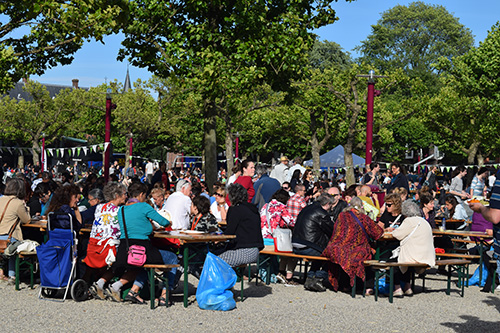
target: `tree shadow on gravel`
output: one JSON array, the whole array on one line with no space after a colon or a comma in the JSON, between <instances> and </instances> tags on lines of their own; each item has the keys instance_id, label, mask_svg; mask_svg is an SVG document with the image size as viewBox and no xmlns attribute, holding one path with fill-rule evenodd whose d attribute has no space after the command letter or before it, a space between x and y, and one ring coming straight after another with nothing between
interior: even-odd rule
<instances>
[{"instance_id":1,"label":"tree shadow on gravel","mask_svg":"<svg viewBox=\"0 0 500 333\"><path fill-rule=\"evenodd\" d=\"M486 332L499 332L500 325L500 321L486 321L482 320L477 317L465 315L459 317L467 322L461 323L453 323L449 322L441 323L442 326L448 327L459 333L469 333L474 331L483 333Z\"/></svg>"},{"instance_id":2,"label":"tree shadow on gravel","mask_svg":"<svg viewBox=\"0 0 500 333\"><path fill-rule=\"evenodd\" d=\"M272 287L266 285L260 284L256 286L255 283L251 283L247 284L245 283L243 291L244 300L248 299L249 298L261 298L266 296L270 294L272 294ZM240 286L239 282L237 283L238 289L233 289L233 293L236 299L240 300L241 292L239 288Z\"/></svg>"},{"instance_id":3,"label":"tree shadow on gravel","mask_svg":"<svg viewBox=\"0 0 500 333\"><path fill-rule=\"evenodd\" d=\"M500 299L496 297L492 296L489 296L487 300L483 300L483 302L487 305L491 306L495 306L498 312L500 312ZM500 326L499 324L498 331L500 331Z\"/></svg>"}]
</instances>

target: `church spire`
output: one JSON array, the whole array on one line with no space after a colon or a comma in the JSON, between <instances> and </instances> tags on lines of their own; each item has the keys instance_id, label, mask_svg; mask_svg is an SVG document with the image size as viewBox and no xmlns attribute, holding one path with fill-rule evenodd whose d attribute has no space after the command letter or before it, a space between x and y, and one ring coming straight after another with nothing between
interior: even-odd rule
<instances>
[{"instance_id":1,"label":"church spire","mask_svg":"<svg viewBox=\"0 0 500 333\"><path fill-rule=\"evenodd\" d=\"M131 89L131 85L130 81L129 72L128 65L127 67L127 72L124 84L123 92L125 93L128 92L129 89Z\"/></svg>"}]
</instances>

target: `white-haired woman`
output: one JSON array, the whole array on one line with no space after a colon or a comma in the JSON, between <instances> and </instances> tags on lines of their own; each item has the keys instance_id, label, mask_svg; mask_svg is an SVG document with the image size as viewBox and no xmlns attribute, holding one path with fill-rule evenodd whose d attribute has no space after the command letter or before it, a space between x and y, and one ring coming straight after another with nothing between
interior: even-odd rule
<instances>
[{"instance_id":1,"label":"white-haired woman","mask_svg":"<svg viewBox=\"0 0 500 333\"><path fill-rule=\"evenodd\" d=\"M400 241L400 251L397 260L398 263L424 263L430 266L435 265L435 253L432 230L430 225L421 215L421 211L418 205L414 201L407 200L402 205L402 215L406 217L398 228L392 231L392 235ZM396 270L394 296L398 297L409 296L413 295L410 282L411 272L407 267L400 267L400 270ZM401 282L405 282L404 289L401 288ZM416 273L423 273L417 270Z\"/></svg>"}]
</instances>

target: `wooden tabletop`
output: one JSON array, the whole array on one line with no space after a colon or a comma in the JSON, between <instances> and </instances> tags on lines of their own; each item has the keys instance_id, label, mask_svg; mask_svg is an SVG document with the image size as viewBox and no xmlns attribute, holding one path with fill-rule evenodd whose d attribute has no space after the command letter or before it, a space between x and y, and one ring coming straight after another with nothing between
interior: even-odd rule
<instances>
[{"instance_id":1,"label":"wooden tabletop","mask_svg":"<svg viewBox=\"0 0 500 333\"><path fill-rule=\"evenodd\" d=\"M46 229L47 227L47 220L31 220L30 222L26 224L23 224L20 226L25 227L38 228L42 229Z\"/></svg>"},{"instance_id":2,"label":"wooden tabletop","mask_svg":"<svg viewBox=\"0 0 500 333\"><path fill-rule=\"evenodd\" d=\"M490 238L494 237L493 236L486 234L488 233L482 232L469 231L451 230L446 230L442 231L438 229L433 229L433 234L436 235L446 235L450 236L469 237Z\"/></svg>"},{"instance_id":3,"label":"wooden tabletop","mask_svg":"<svg viewBox=\"0 0 500 333\"><path fill-rule=\"evenodd\" d=\"M219 235L206 233L196 234L192 234L184 233L181 231L154 231L154 237L157 238L180 239L179 240L184 243L198 243L218 241L223 241L236 238L236 235L222 235L224 234Z\"/></svg>"}]
</instances>

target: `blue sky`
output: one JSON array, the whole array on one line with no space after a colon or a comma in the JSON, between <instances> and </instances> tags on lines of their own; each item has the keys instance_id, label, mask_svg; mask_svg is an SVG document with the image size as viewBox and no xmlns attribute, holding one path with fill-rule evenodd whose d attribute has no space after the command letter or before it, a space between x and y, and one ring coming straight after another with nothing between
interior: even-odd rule
<instances>
[{"instance_id":1,"label":"blue sky","mask_svg":"<svg viewBox=\"0 0 500 333\"><path fill-rule=\"evenodd\" d=\"M43 83L66 85L71 85L71 79L78 78L80 87L96 86L107 81L117 80L123 82L125 78L127 67L127 62L118 62L116 58L120 45L122 36L109 36L104 39L105 44L94 42L85 44L82 49L77 52L71 65L55 67L49 70L41 77L34 76L30 78ZM314 31L320 36L320 40L326 40L338 43L347 51L351 51L356 46L371 33L371 27L381 18L381 13L397 5L406 5L414 1L390 0L358 0L350 3L341 0L333 5L339 19L336 23ZM486 37L488 31L500 18L500 0L443 0L439 1L424 1L425 3L442 5L455 16L459 18L460 22L471 30L475 37L476 45ZM129 70L132 83L138 79L147 80L153 75L146 70L130 66Z\"/></svg>"}]
</instances>

